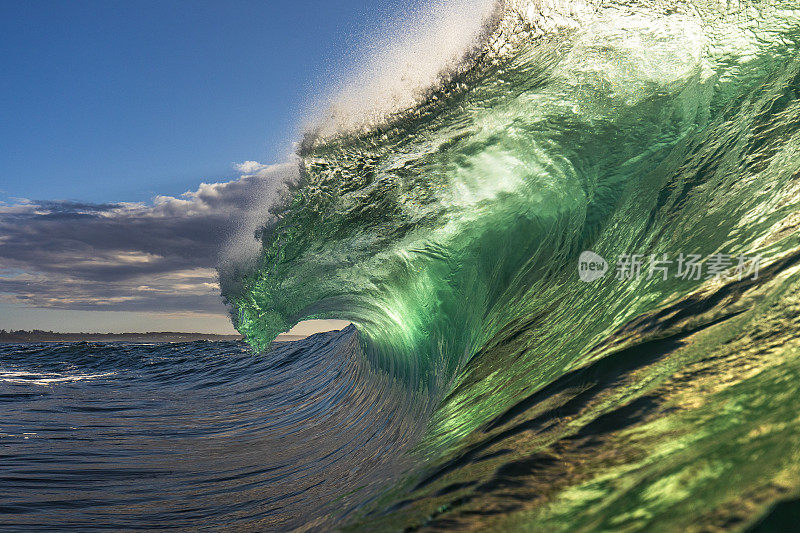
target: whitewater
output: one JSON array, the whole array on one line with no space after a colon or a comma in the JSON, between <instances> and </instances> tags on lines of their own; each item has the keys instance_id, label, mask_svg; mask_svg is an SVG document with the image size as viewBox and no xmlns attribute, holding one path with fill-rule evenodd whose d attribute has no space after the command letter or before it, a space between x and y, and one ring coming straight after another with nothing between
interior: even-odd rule
<instances>
[{"instance_id":1,"label":"whitewater","mask_svg":"<svg viewBox=\"0 0 800 533\"><path fill-rule=\"evenodd\" d=\"M11 504L2 507L9 524L84 527L97 517L107 528L396 531L451 529L503 531L771 530L794 522L800 496L800 422L794 400L800 396L800 99L800 3L796 1L511 1L442 3L416 34L385 46L311 120L278 198L262 208L270 217L241 258L232 248L220 268L220 284L234 324L248 342L145 346L100 344L41 346L0 350L0 397L26 424L2 431L10 480L31 479L31 429L49 454L32 479L64 481L33 500L13 482L0 492ZM274 344L275 337L303 319L348 319L352 326L294 343ZM114 385L122 391L110 420L91 410ZM581 279L581 259L586 251L608 270L594 280ZM92 479L98 476L83 499L73 500L70 479ZM53 466L64 453L73 455L81 478ZM702 275L675 275L696 255ZM641 273L620 269L634 256L642 260ZM81 414L81 432L57 425ZM657 258L674 270L649 271Z\"/></svg>"}]
</instances>

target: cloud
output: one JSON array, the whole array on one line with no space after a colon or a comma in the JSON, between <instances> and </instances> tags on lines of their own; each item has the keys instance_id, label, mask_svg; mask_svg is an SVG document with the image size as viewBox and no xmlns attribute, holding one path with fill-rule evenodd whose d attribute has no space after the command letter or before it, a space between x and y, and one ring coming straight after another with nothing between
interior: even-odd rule
<instances>
[{"instance_id":1,"label":"cloud","mask_svg":"<svg viewBox=\"0 0 800 533\"><path fill-rule=\"evenodd\" d=\"M269 166L250 161L236 166L242 174L237 180L220 183L205 183L179 197L158 196L150 203L96 203L40 201L15 199L12 204L0 203L0 300L35 307L80 310L217 312L223 311L215 267L221 262L234 263L246 262L256 256L260 247L253 234L270 219L269 208L285 190L286 184L298 179L298 166L295 162Z\"/></svg>"},{"instance_id":2,"label":"cloud","mask_svg":"<svg viewBox=\"0 0 800 533\"><path fill-rule=\"evenodd\" d=\"M255 161L245 161L245 162L233 165L240 173L245 174L254 174L261 171L270 168L267 166Z\"/></svg>"}]
</instances>

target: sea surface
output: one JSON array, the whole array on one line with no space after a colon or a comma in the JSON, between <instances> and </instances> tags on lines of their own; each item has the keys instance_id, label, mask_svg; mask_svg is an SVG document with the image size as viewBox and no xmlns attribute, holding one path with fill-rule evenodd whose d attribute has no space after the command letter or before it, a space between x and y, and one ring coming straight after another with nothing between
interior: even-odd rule
<instances>
[{"instance_id":1,"label":"sea surface","mask_svg":"<svg viewBox=\"0 0 800 533\"><path fill-rule=\"evenodd\" d=\"M193 531L199 528L262 531L312 524L325 530L349 515L365 497L386 488L403 470L402 452L424 425L385 378L374 376L363 360L353 359L345 348L356 340L353 328L280 345L258 357L242 342L209 342L138 344L110 343L0 344L0 529L27 531L166 529Z\"/></svg>"}]
</instances>

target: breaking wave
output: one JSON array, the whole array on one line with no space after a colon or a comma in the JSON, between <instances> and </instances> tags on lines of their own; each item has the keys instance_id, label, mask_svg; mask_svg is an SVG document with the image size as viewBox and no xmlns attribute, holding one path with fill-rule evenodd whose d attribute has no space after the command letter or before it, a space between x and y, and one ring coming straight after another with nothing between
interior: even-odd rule
<instances>
[{"instance_id":1,"label":"breaking wave","mask_svg":"<svg viewBox=\"0 0 800 533\"><path fill-rule=\"evenodd\" d=\"M360 341L341 345L402 386L427 428L418 437L418 460L383 497L365 503L353 525L387 526L533 526L575 530L631 527L745 524L756 520L774 501L795 493L798 461L780 450L800 435L789 399L797 392L798 304L800 133L800 6L797 2L519 1L482 5L465 22L447 18L439 37L419 41L406 62L378 55L385 68L342 95L303 140L299 150L299 176L273 210L274 220L257 234L263 247L256 262L220 273L235 325L257 349L266 349L277 334L306 318L336 318L352 321ZM579 278L579 256L588 249L608 261L609 273L590 283ZM695 277L647 271L656 257L677 270L696 254L703 274ZM641 275L627 276L619 268L631 257L643 258ZM747 275L735 269L738 256L749 258ZM720 257L732 260L713 274Z\"/></svg>"}]
</instances>

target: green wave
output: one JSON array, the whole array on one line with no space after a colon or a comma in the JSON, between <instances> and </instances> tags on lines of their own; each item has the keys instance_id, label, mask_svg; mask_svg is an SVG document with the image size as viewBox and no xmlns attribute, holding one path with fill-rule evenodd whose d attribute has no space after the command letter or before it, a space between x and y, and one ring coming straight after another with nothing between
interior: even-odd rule
<instances>
[{"instance_id":1,"label":"green wave","mask_svg":"<svg viewBox=\"0 0 800 533\"><path fill-rule=\"evenodd\" d=\"M728 400L696 392L721 380L758 390L758 383L736 377L731 345L753 365L781 365L798 352L796 337L800 251L800 60L800 4L791 1L718 3L712 2L503 2L476 49L465 55L464 63L425 92L416 107L391 113L366 126L329 135L309 133L300 151L302 177L260 236L264 249L256 267L222 284L237 328L258 349L303 318L350 319L360 333L368 359L430 400L431 422L420 452L437 468L422 469L373 507L390 509L400 495L416 494L412 511L386 511L385 526L434 524L441 514L459 524L458 508L484 509L467 489L500 462L488 459L477 475L468 463L491 450L531 460L531 450L562 450L562 461L579 461L571 440L609 412L644 401L645 392L659 386L663 398L680 396L675 373L712 357L722 361L710 367L711 383L695 375L684 384L697 394L680 402L706 402L717 410ZM694 458L698 474L680 490L661 465L641 466L655 478L647 490L663 496L661 503L632 499L618 472L598 459L586 459L586 475L544 485L559 494L546 509L532 505L500 514L494 526L547 525L556 529L614 529L616 524L670 524L676 530L707 507L702 523L714 525L712 509L751 505L742 524L760 512L752 494L766 491L755 474L743 480L741 492L711 491L698 480L722 478L744 468L743 457L734 452L719 464ZM693 279L643 275L635 279L616 279L615 268L621 255L639 254L644 258L698 254L707 259L718 253L761 257L761 277ZM592 397L553 419L542 437L518 437L508 426L526 415L530 425L555 405L571 405L587 391ZM611 272L596 282L584 283L578 276L578 256L587 249L609 260ZM665 417L647 436L652 452L683 459L687 451L666 450L656 444L692 415ZM759 426L730 419L719 435L748 434ZM688 441L725 447L699 428ZM773 486L789 467L764 463ZM792 415L782 407L763 416L787 425ZM598 497L622 499L597 516ZM482 493L488 502L502 487L488 483ZM766 345L786 348L764 355Z\"/></svg>"},{"instance_id":2,"label":"green wave","mask_svg":"<svg viewBox=\"0 0 800 533\"><path fill-rule=\"evenodd\" d=\"M306 138L301 151L303 178L279 213L279 221L262 232L264 251L258 268L237 280L237 288L225 294L234 308L234 324L256 347L264 348L274 337L301 319L334 317L352 320L390 365L438 373L441 365L458 368L503 327L551 303L553 293L586 292L577 282L574 265L581 250L591 248L605 253L712 252L724 244L736 221L729 215L714 236L687 230L665 240L658 216L679 173L709 140L707 136L745 104L762 107L782 89L776 78L792 81L798 24L793 12L766 3L755 7L761 21L758 35L747 25L749 11L717 12L709 6L587 6L588 13L549 16L547 25L531 14L529 5L508 5L487 34L485 43L460 73L430 91L418 107L400 112L365 132L339 134L332 138ZM716 223L711 212L698 213L686 198L668 212L670 219L694 220L698 227ZM628 305L635 308L650 293L688 292L695 287L664 284L641 289ZM727 135L751 129L759 114L753 109ZM731 242L730 252L753 251L751 242ZM617 286L598 299L618 300ZM620 222L626 224L621 236L613 231ZM752 204L744 190L735 197ZM759 232L740 232L750 238Z\"/></svg>"}]
</instances>

